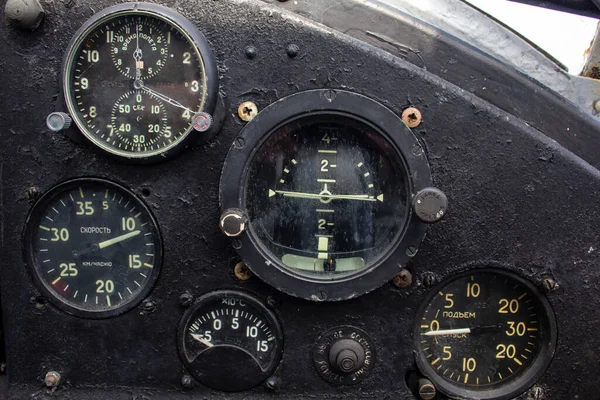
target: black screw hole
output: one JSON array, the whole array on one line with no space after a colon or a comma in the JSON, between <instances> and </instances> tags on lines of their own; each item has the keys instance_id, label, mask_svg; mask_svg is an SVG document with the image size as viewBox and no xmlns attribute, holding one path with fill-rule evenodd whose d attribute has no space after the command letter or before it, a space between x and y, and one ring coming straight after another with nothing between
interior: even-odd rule
<instances>
[{"instance_id":1,"label":"black screw hole","mask_svg":"<svg viewBox=\"0 0 600 400\"><path fill-rule=\"evenodd\" d=\"M143 188L142 190L142 194L144 197L148 197L152 194L151 193L150 189L147 188Z\"/></svg>"}]
</instances>

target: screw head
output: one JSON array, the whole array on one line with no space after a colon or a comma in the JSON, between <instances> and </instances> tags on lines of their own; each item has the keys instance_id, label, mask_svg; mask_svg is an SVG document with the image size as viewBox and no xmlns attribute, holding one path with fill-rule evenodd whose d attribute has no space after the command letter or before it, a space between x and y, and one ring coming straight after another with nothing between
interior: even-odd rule
<instances>
[{"instance_id":1,"label":"screw head","mask_svg":"<svg viewBox=\"0 0 600 400\"><path fill-rule=\"evenodd\" d=\"M437 393L437 391L435 387L432 382L427 379L420 379L419 382L419 395L422 400L430 400L434 399Z\"/></svg>"},{"instance_id":2,"label":"screw head","mask_svg":"<svg viewBox=\"0 0 600 400\"><path fill-rule=\"evenodd\" d=\"M47 126L51 131L56 132L67 129L71 126L72 119L67 113L61 112L53 112L48 115L46 121Z\"/></svg>"},{"instance_id":3,"label":"screw head","mask_svg":"<svg viewBox=\"0 0 600 400\"><path fill-rule=\"evenodd\" d=\"M292 58L296 57L299 53L300 49L298 45L294 44L289 44L286 49L287 55L291 58Z\"/></svg>"},{"instance_id":4,"label":"screw head","mask_svg":"<svg viewBox=\"0 0 600 400\"><path fill-rule=\"evenodd\" d=\"M560 287L556 281L554 279L550 278L547 278L543 280L543 285L545 290L549 292L556 290Z\"/></svg>"},{"instance_id":5,"label":"screw head","mask_svg":"<svg viewBox=\"0 0 600 400\"><path fill-rule=\"evenodd\" d=\"M44 379L44 383L46 387L50 388L54 388L59 386L61 379L61 374L55 371L49 371L46 375Z\"/></svg>"},{"instance_id":6,"label":"screw head","mask_svg":"<svg viewBox=\"0 0 600 400\"><path fill-rule=\"evenodd\" d=\"M246 227L246 218L244 214L241 210L235 209L229 209L222 214L220 221L220 227L222 231L226 235L230 237L236 237L241 235L245 231Z\"/></svg>"},{"instance_id":7,"label":"screw head","mask_svg":"<svg viewBox=\"0 0 600 400\"><path fill-rule=\"evenodd\" d=\"M240 119L246 122L250 122L251 121L255 118L258 113L258 106L254 103L250 101L246 101L248 102L243 102L238 108L238 115Z\"/></svg>"},{"instance_id":8,"label":"screw head","mask_svg":"<svg viewBox=\"0 0 600 400\"><path fill-rule=\"evenodd\" d=\"M421 124L422 120L422 114L418 109L413 107L409 107L403 111L402 115L402 119L405 124L410 128L416 128Z\"/></svg>"},{"instance_id":9,"label":"screw head","mask_svg":"<svg viewBox=\"0 0 600 400\"><path fill-rule=\"evenodd\" d=\"M181 306L186 308L190 306L193 302L193 296L188 292L186 292L182 294L179 299L179 302Z\"/></svg>"},{"instance_id":10,"label":"screw head","mask_svg":"<svg viewBox=\"0 0 600 400\"><path fill-rule=\"evenodd\" d=\"M191 389L194 387L194 383L193 379L190 375L186 374L182 376L181 382L182 386L186 389Z\"/></svg>"},{"instance_id":11,"label":"screw head","mask_svg":"<svg viewBox=\"0 0 600 400\"><path fill-rule=\"evenodd\" d=\"M237 263L234 268L234 276L241 281L245 281L249 280L252 276L252 272L246 265L242 260L241 262Z\"/></svg>"},{"instance_id":12,"label":"screw head","mask_svg":"<svg viewBox=\"0 0 600 400\"><path fill-rule=\"evenodd\" d=\"M269 377L265 383L265 386L269 389L273 391L275 391L279 389L281 385L281 383L279 379L275 377Z\"/></svg>"},{"instance_id":13,"label":"screw head","mask_svg":"<svg viewBox=\"0 0 600 400\"><path fill-rule=\"evenodd\" d=\"M423 276L422 280L423 284L426 288L432 288L437 282L436 277L431 273L425 273Z\"/></svg>"},{"instance_id":14,"label":"screw head","mask_svg":"<svg viewBox=\"0 0 600 400\"><path fill-rule=\"evenodd\" d=\"M398 273L393 279L393 284L397 287L401 289L403 289L409 287L412 283L412 274L406 269L404 269Z\"/></svg>"},{"instance_id":15,"label":"screw head","mask_svg":"<svg viewBox=\"0 0 600 400\"><path fill-rule=\"evenodd\" d=\"M205 112L199 112L194 116L192 121L193 123L193 127L196 131L201 132L205 132L209 130L213 123L213 117L209 114Z\"/></svg>"},{"instance_id":16,"label":"screw head","mask_svg":"<svg viewBox=\"0 0 600 400\"><path fill-rule=\"evenodd\" d=\"M256 48L252 46L248 46L245 50L245 56L249 59L253 59L257 56L257 52Z\"/></svg>"},{"instance_id":17,"label":"screw head","mask_svg":"<svg viewBox=\"0 0 600 400\"><path fill-rule=\"evenodd\" d=\"M413 200L413 209L417 217L422 221L426 223L434 223L438 222L446 215L448 206L448 200L446 195L440 190L436 188L431 187L418 191Z\"/></svg>"}]
</instances>

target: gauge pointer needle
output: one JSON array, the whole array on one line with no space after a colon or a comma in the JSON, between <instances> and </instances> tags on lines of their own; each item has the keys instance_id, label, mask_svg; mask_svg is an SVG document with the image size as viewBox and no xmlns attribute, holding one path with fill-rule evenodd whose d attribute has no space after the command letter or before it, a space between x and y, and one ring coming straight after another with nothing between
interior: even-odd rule
<instances>
[{"instance_id":1,"label":"gauge pointer needle","mask_svg":"<svg viewBox=\"0 0 600 400\"><path fill-rule=\"evenodd\" d=\"M492 325L488 326L481 326L470 328L453 329L430 331L426 332L420 335L427 336L443 336L465 334L476 334L496 332L502 329L501 325Z\"/></svg>"},{"instance_id":2,"label":"gauge pointer needle","mask_svg":"<svg viewBox=\"0 0 600 400\"><path fill-rule=\"evenodd\" d=\"M197 334L191 334L192 338L208 347L214 347L214 345L208 341L202 338L202 336Z\"/></svg>"},{"instance_id":3,"label":"gauge pointer needle","mask_svg":"<svg viewBox=\"0 0 600 400\"><path fill-rule=\"evenodd\" d=\"M284 191L273 191L277 194L281 194L286 197L306 198L311 199L323 199L346 200L350 200L369 201L374 202L378 200L372 198L368 195L345 195L323 194L316 194L296 192Z\"/></svg>"},{"instance_id":4,"label":"gauge pointer needle","mask_svg":"<svg viewBox=\"0 0 600 400\"><path fill-rule=\"evenodd\" d=\"M133 54L133 57L136 62L135 64L136 68L136 80L141 80L141 72L142 58L143 56L142 51L139 46L139 26L136 22L136 49Z\"/></svg>"},{"instance_id":5,"label":"gauge pointer needle","mask_svg":"<svg viewBox=\"0 0 600 400\"><path fill-rule=\"evenodd\" d=\"M98 244L98 249L103 249L131 238L141 233L141 231L140 230L136 230L131 232L102 242Z\"/></svg>"},{"instance_id":6,"label":"gauge pointer needle","mask_svg":"<svg viewBox=\"0 0 600 400\"><path fill-rule=\"evenodd\" d=\"M140 80L141 87L140 88L145 91L174 106L188 111L192 114L192 115L197 113L195 112L187 107L186 107L179 102L169 97L157 92L154 90L144 85L143 85Z\"/></svg>"}]
</instances>

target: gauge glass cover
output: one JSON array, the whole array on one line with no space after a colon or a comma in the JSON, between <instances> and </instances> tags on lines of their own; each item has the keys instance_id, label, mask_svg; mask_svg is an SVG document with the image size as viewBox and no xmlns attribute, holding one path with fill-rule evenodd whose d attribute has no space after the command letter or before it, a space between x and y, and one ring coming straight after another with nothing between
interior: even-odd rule
<instances>
[{"instance_id":1,"label":"gauge glass cover","mask_svg":"<svg viewBox=\"0 0 600 400\"><path fill-rule=\"evenodd\" d=\"M93 18L74 39L66 57L64 71L64 88L68 108L78 127L91 142L111 154L132 159L146 158L162 154L182 143L193 132L194 118L201 111L213 112L206 102L214 103L213 89L215 85L213 60L204 38L191 23L177 13L156 5L137 3L135 9L128 5L117 6Z\"/></svg>"},{"instance_id":2,"label":"gauge glass cover","mask_svg":"<svg viewBox=\"0 0 600 400\"><path fill-rule=\"evenodd\" d=\"M548 302L530 283L511 273L493 270L471 271L451 279L433 291L416 321L415 340L417 351L417 361L423 373L434 381L439 390L449 395L468 398L509 399L525 391L545 370L552 357L556 342L556 321Z\"/></svg>"},{"instance_id":3,"label":"gauge glass cover","mask_svg":"<svg viewBox=\"0 0 600 400\"><path fill-rule=\"evenodd\" d=\"M334 113L301 117L285 123L273 131L260 146L250 162L245 188L245 203L252 230L268 252L295 274L321 279L334 279L366 269L381 259L398 240L406 225L408 213L406 168L397 150L374 126L358 118Z\"/></svg>"},{"instance_id":4,"label":"gauge glass cover","mask_svg":"<svg viewBox=\"0 0 600 400\"><path fill-rule=\"evenodd\" d=\"M41 198L32 211L28 220L25 236L26 244L25 255L28 265L39 288L53 304L74 315L95 318L114 316L135 307L150 291L159 273L162 260L162 247L160 234L156 222L146 206L131 192L116 184L101 179L78 179L58 185Z\"/></svg>"}]
</instances>

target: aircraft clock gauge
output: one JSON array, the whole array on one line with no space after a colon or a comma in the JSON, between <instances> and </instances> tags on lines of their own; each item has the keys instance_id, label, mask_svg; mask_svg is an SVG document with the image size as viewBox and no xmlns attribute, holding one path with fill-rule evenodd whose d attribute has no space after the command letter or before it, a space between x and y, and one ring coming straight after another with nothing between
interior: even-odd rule
<instances>
[{"instance_id":1,"label":"aircraft clock gauge","mask_svg":"<svg viewBox=\"0 0 600 400\"><path fill-rule=\"evenodd\" d=\"M109 8L95 15L82 26L71 41L63 66L63 87L68 110L77 127L90 142L112 155L130 160L157 160L178 151L204 136L193 128L201 131L212 122L211 115L215 109L217 93L217 70L215 60L204 37L192 23L179 14L162 6L146 3L126 3Z\"/></svg>"}]
</instances>

